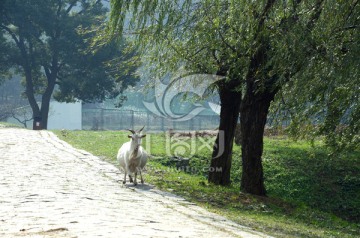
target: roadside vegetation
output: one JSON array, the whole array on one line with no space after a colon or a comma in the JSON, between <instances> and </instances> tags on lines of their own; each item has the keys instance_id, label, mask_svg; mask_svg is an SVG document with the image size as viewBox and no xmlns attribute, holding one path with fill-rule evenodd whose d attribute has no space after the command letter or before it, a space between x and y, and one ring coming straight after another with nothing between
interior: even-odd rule
<instances>
[{"instance_id":1,"label":"roadside vegetation","mask_svg":"<svg viewBox=\"0 0 360 238\"><path fill-rule=\"evenodd\" d=\"M0 121L0 128L15 128L13 127L19 128L23 128L22 126L11 123L5 122Z\"/></svg>"},{"instance_id":2,"label":"roadside vegetation","mask_svg":"<svg viewBox=\"0 0 360 238\"><path fill-rule=\"evenodd\" d=\"M165 133L148 134L142 145L147 145L153 157L149 161L144 182L152 184L160 189L180 195L191 201L216 213L223 215L240 224L249 226L257 230L279 237L356 237L360 232L360 159L360 152L356 151L339 155L332 154L319 140L313 145L306 141L293 141L284 136L280 137L265 137L263 161L265 180L268 196L263 197L246 194L239 192L241 174L240 147L235 144L231 176L232 182L230 186L220 186L209 184L207 180L209 160L212 151L204 145L204 141L211 141L210 137L197 138L191 149L190 137L173 138L171 145ZM122 143L128 141L127 132L111 131L63 131L54 131L59 137L75 147L86 150L111 163L116 164L116 154ZM169 155L180 151L185 153L183 157L190 157L189 167L177 167Z\"/></svg>"}]
</instances>

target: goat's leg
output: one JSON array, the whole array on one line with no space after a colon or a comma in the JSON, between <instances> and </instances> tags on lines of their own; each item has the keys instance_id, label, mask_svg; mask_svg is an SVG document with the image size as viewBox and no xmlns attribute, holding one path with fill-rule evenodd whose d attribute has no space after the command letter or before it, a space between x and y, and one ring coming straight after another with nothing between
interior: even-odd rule
<instances>
[{"instance_id":1,"label":"goat's leg","mask_svg":"<svg viewBox=\"0 0 360 238\"><path fill-rule=\"evenodd\" d=\"M127 174L125 169L124 176L123 184L126 184L126 176Z\"/></svg>"},{"instance_id":2,"label":"goat's leg","mask_svg":"<svg viewBox=\"0 0 360 238\"><path fill-rule=\"evenodd\" d=\"M142 176L141 169L139 169L139 171L141 179L141 183L144 184L144 181Z\"/></svg>"},{"instance_id":3,"label":"goat's leg","mask_svg":"<svg viewBox=\"0 0 360 238\"><path fill-rule=\"evenodd\" d=\"M135 172L134 179L134 184L136 187L137 183L137 172Z\"/></svg>"},{"instance_id":4,"label":"goat's leg","mask_svg":"<svg viewBox=\"0 0 360 238\"><path fill-rule=\"evenodd\" d=\"M133 179L131 175L129 173L128 177L129 175L129 179L132 184L133 180Z\"/></svg>"}]
</instances>

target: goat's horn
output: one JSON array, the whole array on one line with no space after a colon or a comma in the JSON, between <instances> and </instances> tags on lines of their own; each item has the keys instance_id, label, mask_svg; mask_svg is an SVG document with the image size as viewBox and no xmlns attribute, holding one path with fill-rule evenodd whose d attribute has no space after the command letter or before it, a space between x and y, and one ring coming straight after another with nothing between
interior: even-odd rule
<instances>
[{"instance_id":1,"label":"goat's horn","mask_svg":"<svg viewBox=\"0 0 360 238\"><path fill-rule=\"evenodd\" d=\"M137 132L139 133L144 129L145 125Z\"/></svg>"},{"instance_id":2,"label":"goat's horn","mask_svg":"<svg viewBox=\"0 0 360 238\"><path fill-rule=\"evenodd\" d=\"M128 129L131 133L132 131L132 134L135 134L135 131L134 130Z\"/></svg>"}]
</instances>

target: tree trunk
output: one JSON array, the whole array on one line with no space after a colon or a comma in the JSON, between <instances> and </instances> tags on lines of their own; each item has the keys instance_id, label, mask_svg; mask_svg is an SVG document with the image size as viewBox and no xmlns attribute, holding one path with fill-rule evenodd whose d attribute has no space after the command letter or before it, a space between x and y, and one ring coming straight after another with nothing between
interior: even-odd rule
<instances>
[{"instance_id":1,"label":"tree trunk","mask_svg":"<svg viewBox=\"0 0 360 238\"><path fill-rule=\"evenodd\" d=\"M264 184L264 180L262 163L263 139L264 130L271 101L273 100L275 93L261 93L256 94L251 90L249 90L241 105L240 114L240 122L242 141L241 139L242 159L242 168L241 191L261 196L265 196L266 192Z\"/></svg>"},{"instance_id":2,"label":"tree trunk","mask_svg":"<svg viewBox=\"0 0 360 238\"><path fill-rule=\"evenodd\" d=\"M41 108L40 109L36 109L36 107L38 107L37 103L36 103L35 111L33 107L32 106L33 112L33 130L36 130L47 129L48 125L48 117L51 97L54 87L51 83L51 85L48 85L46 89L44 94L42 96Z\"/></svg>"},{"instance_id":3,"label":"tree trunk","mask_svg":"<svg viewBox=\"0 0 360 238\"><path fill-rule=\"evenodd\" d=\"M37 124L38 117L39 118L41 118L41 111L35 97L34 93L32 77L31 71L30 67L24 67L26 83L26 96L32 110L33 118L33 130L40 129L40 128Z\"/></svg>"},{"instance_id":4,"label":"tree trunk","mask_svg":"<svg viewBox=\"0 0 360 238\"><path fill-rule=\"evenodd\" d=\"M48 117L50 105L50 102L53 91L55 87L55 74L52 75L48 74L47 76L48 82L48 84L42 96L41 107L39 110L38 105L35 100L34 100L36 104L35 111L33 108L33 118L34 116L33 125L33 130L36 130L47 129L48 125ZM33 95L29 94L27 98L35 98L33 90L29 90L32 94ZM31 80L31 84L32 86L32 82ZM30 105L31 103L29 99Z\"/></svg>"},{"instance_id":5,"label":"tree trunk","mask_svg":"<svg viewBox=\"0 0 360 238\"><path fill-rule=\"evenodd\" d=\"M47 129L48 125L48 117L50 105L50 99L49 99L45 102L44 98L43 97L41 108L41 129Z\"/></svg>"},{"instance_id":6,"label":"tree trunk","mask_svg":"<svg viewBox=\"0 0 360 238\"><path fill-rule=\"evenodd\" d=\"M50 74L46 69L47 82L48 84L45 91L42 96L41 114L42 122L42 129L47 129L48 125L48 120L50 104L51 97L54 90L55 86L57 71L54 69L53 69Z\"/></svg>"},{"instance_id":7,"label":"tree trunk","mask_svg":"<svg viewBox=\"0 0 360 238\"><path fill-rule=\"evenodd\" d=\"M26 95L33 112L33 129L36 130L43 129L47 129L49 108L51 96L53 92L55 86L57 75L59 71L58 60L59 53L58 46L58 40L61 36L61 32L58 26L55 31L55 35L52 39L53 54L52 57L51 64L47 65L43 65L47 80L47 85L44 93L42 97L41 109L36 100L34 86L31 62L34 56L32 50L31 40L25 39L27 38L20 34L18 38L10 33L19 49L22 57L21 67L22 66L25 74L26 84ZM28 47L26 46L28 43Z\"/></svg>"},{"instance_id":8,"label":"tree trunk","mask_svg":"<svg viewBox=\"0 0 360 238\"><path fill-rule=\"evenodd\" d=\"M222 185L228 185L231 183L230 178L230 174L232 158L232 151L235 129L239 115L240 106L241 100L241 93L235 91L235 87L228 87L222 86L219 90L220 98L221 102L220 121L219 132L217 136L213 150L212 158L211 163L209 170L209 174L208 181L215 184Z\"/></svg>"}]
</instances>

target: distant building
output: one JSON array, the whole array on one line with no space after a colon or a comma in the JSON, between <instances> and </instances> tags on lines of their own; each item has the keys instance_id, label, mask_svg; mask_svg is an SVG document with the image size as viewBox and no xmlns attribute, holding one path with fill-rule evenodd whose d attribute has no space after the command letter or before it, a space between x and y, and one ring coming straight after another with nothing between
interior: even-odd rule
<instances>
[{"instance_id":1,"label":"distant building","mask_svg":"<svg viewBox=\"0 0 360 238\"><path fill-rule=\"evenodd\" d=\"M71 103L61 103L56 101L52 101L50 105L50 109L48 121L48 129L58 129L77 130L81 130L82 128L82 104L81 102Z\"/></svg>"},{"instance_id":2,"label":"distant building","mask_svg":"<svg viewBox=\"0 0 360 238\"><path fill-rule=\"evenodd\" d=\"M82 130L82 102L70 103L62 103L55 101L50 101L50 108L48 120L48 130L57 129L78 130ZM24 126L19 122L13 118L8 118L7 122ZM27 122L27 128L31 129L33 122L32 120ZM24 120L20 115L17 119ZM30 107L28 106L29 113L31 113Z\"/></svg>"}]
</instances>

